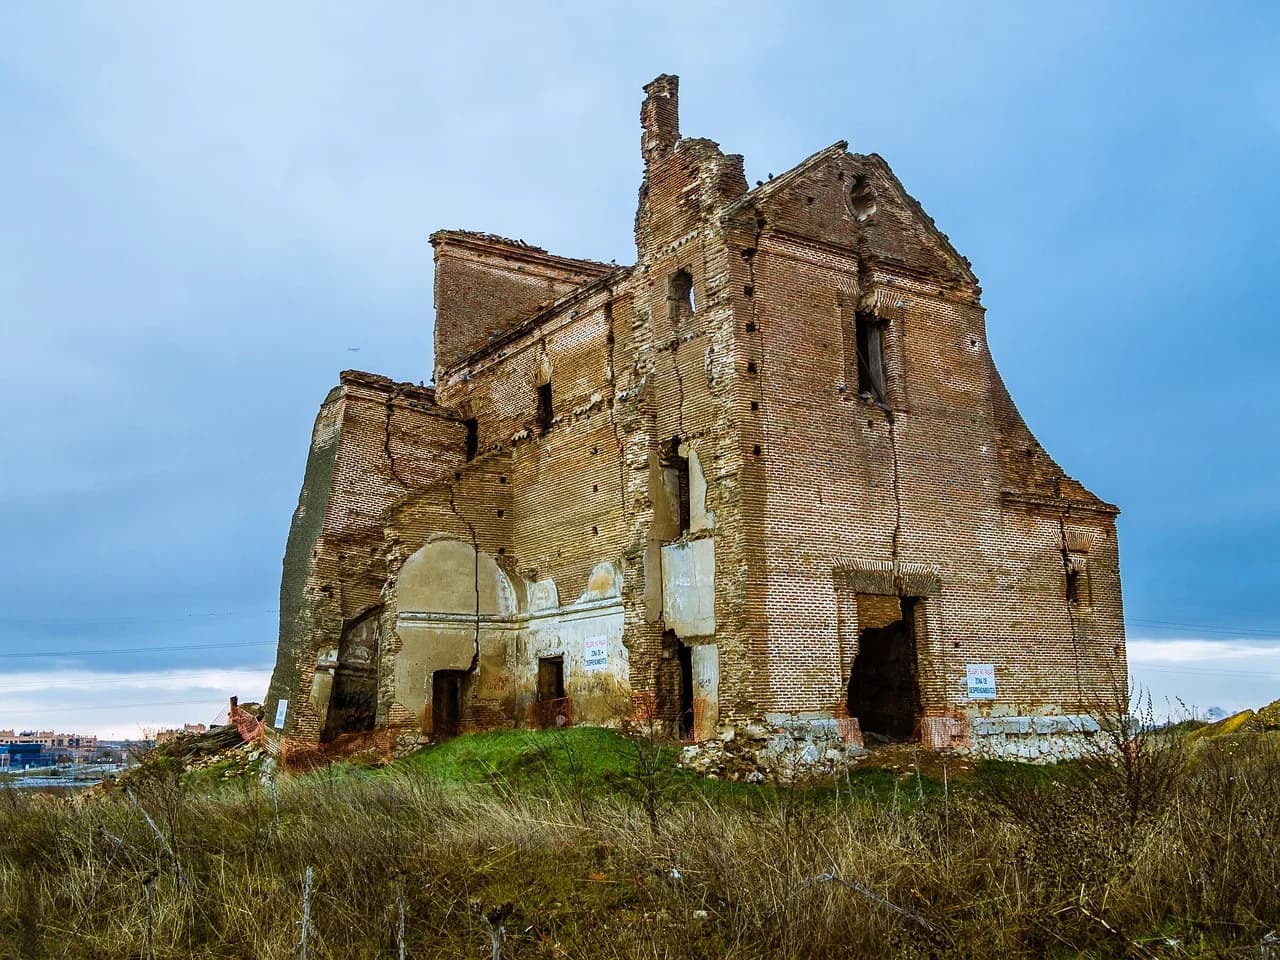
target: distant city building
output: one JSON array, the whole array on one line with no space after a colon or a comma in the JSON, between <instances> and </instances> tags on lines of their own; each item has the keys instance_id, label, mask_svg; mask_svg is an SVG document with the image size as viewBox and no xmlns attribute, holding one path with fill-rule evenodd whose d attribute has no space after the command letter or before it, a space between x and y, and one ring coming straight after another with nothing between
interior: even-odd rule
<instances>
[{"instance_id":1,"label":"distant city building","mask_svg":"<svg viewBox=\"0 0 1280 960\"><path fill-rule=\"evenodd\" d=\"M0 770L21 770L53 766L56 762L55 755L44 748L41 744L32 742L20 742L0 744Z\"/></svg>"},{"instance_id":2,"label":"distant city building","mask_svg":"<svg viewBox=\"0 0 1280 960\"><path fill-rule=\"evenodd\" d=\"M10 729L0 731L0 766L4 765L7 757L11 769L18 766L17 756L22 755L24 764L32 766L47 766L57 762L81 762L94 759L98 752L98 740L97 735L28 730L19 732ZM34 746L41 762L27 764L26 761ZM20 747L25 749L14 751L7 748Z\"/></svg>"}]
</instances>

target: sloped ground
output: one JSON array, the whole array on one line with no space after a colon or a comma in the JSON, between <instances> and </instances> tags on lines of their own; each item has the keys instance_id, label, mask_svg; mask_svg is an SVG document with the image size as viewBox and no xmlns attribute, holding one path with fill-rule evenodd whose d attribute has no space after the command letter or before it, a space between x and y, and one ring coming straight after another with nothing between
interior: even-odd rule
<instances>
[{"instance_id":1,"label":"sloped ground","mask_svg":"<svg viewBox=\"0 0 1280 960\"><path fill-rule=\"evenodd\" d=\"M1238 734L1256 734L1280 731L1280 698L1256 711L1247 709L1213 723L1201 727L1188 734L1188 740L1192 743Z\"/></svg>"}]
</instances>

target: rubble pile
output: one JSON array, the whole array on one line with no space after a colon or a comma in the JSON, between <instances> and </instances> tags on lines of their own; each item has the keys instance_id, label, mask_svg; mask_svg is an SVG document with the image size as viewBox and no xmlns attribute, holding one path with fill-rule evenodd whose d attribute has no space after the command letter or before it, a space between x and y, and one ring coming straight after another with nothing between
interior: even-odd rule
<instances>
[{"instance_id":1,"label":"rubble pile","mask_svg":"<svg viewBox=\"0 0 1280 960\"><path fill-rule=\"evenodd\" d=\"M682 767L711 778L752 783L826 777L846 769L869 754L863 747L844 743L834 720L825 724L809 720L780 720L775 724L749 723L739 728L727 728L716 738L685 746L682 750L679 762Z\"/></svg>"}]
</instances>

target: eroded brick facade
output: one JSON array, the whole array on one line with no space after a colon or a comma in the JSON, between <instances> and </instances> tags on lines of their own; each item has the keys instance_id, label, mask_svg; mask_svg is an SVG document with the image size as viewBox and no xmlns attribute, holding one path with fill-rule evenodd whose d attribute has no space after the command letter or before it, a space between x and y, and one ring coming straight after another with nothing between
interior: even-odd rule
<instances>
[{"instance_id":1,"label":"eroded brick facade","mask_svg":"<svg viewBox=\"0 0 1280 960\"><path fill-rule=\"evenodd\" d=\"M319 742L378 725L415 738L495 726L653 719L696 740L730 727L802 721L856 741L860 730L997 754L1036 754L1035 736L1077 733L1127 676L1113 508L1065 475L1029 433L992 365L976 277L878 155L850 154L841 142L749 191L740 157L678 132L677 78L662 76L647 87L642 116L645 173L635 225L637 262L629 268L561 257L489 234L437 232L434 389L348 371L322 406L284 564L279 658L265 707L271 719L284 699L290 737ZM995 698L975 692L969 667L994 667Z\"/></svg>"}]
</instances>

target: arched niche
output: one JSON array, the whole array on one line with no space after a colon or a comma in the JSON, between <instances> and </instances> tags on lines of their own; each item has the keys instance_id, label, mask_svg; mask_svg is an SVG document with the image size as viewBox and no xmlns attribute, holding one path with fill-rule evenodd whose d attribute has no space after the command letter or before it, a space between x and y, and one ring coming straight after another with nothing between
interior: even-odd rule
<instances>
[{"instance_id":1,"label":"arched niche","mask_svg":"<svg viewBox=\"0 0 1280 960\"><path fill-rule=\"evenodd\" d=\"M406 560L399 575L397 587L397 608L400 613L427 614L431 613L494 616L506 616L518 612L517 600L511 582L492 557L483 552L477 552L471 544L453 537L442 536L433 539Z\"/></svg>"}]
</instances>

